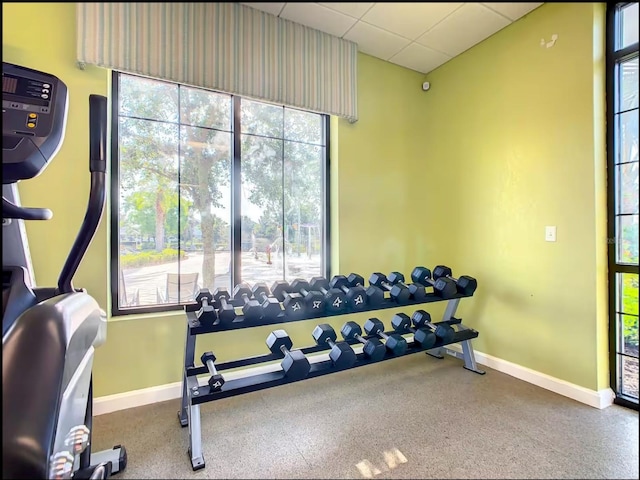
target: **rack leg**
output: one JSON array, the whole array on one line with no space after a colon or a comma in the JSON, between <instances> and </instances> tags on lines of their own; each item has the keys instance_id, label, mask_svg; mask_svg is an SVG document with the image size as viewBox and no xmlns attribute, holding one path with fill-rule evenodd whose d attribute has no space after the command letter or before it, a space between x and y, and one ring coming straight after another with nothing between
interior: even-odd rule
<instances>
[{"instance_id":1,"label":"rack leg","mask_svg":"<svg viewBox=\"0 0 640 480\"><path fill-rule=\"evenodd\" d=\"M444 354L448 354L464 361L464 368L479 374L483 375L487 372L478 368L476 362L473 348L471 344L471 340L465 340L460 343L462 347L462 353L447 347L439 347L427 351L426 354L439 359L444 359ZM453 299L448 301L443 317L442 321L446 321L451 319L455 315L460 299ZM461 323L456 325L458 331L469 329Z\"/></svg>"},{"instance_id":2,"label":"rack leg","mask_svg":"<svg viewBox=\"0 0 640 480\"><path fill-rule=\"evenodd\" d=\"M191 397L198 394L198 384L197 377L193 376L187 378L188 391L187 392L189 404L187 410L188 415L189 437L189 445L188 454L190 458L193 470L198 470L205 467L205 463L202 450L201 431L200 405L193 405L191 401Z\"/></svg>"},{"instance_id":3,"label":"rack leg","mask_svg":"<svg viewBox=\"0 0 640 480\"><path fill-rule=\"evenodd\" d=\"M182 388L181 407L178 413L178 418L181 425L183 427L187 426L189 421L188 418L189 398L187 388L188 380L186 376L186 368L194 366L195 344L196 336L190 334L189 324L187 320L187 327L185 348L184 367L182 382Z\"/></svg>"}]
</instances>

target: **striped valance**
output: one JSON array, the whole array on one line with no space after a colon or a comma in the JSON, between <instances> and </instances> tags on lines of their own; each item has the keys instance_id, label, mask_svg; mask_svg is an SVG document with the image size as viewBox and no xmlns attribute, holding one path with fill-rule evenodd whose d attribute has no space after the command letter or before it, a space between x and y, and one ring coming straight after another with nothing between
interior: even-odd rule
<instances>
[{"instance_id":1,"label":"striped valance","mask_svg":"<svg viewBox=\"0 0 640 480\"><path fill-rule=\"evenodd\" d=\"M357 120L356 86L357 64L357 44L237 3L77 3L77 58L79 62L221 91Z\"/></svg>"}]
</instances>

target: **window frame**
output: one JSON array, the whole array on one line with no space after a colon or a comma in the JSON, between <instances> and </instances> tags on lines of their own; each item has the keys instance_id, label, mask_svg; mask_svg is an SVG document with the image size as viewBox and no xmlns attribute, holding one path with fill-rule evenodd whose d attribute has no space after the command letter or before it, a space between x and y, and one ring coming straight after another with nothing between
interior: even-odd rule
<instances>
[{"instance_id":1,"label":"window frame","mask_svg":"<svg viewBox=\"0 0 640 480\"><path fill-rule=\"evenodd\" d=\"M621 18L620 11L627 6L638 2L621 2L607 4L606 17L606 75L607 167L608 171L607 180L608 278L609 282L609 356L610 386L616 395L613 403L638 410L639 406L638 400L622 393L622 377L621 365L619 361L619 323L618 306L620 299L618 295L618 275L624 273L639 274L639 266L619 262L617 258L618 250L616 231L616 221L618 216L616 210L616 200L618 185L615 174L617 149L618 145L618 132L616 126L616 103L619 98L619 86L617 85L618 65L623 62L638 57L638 42L619 49L617 48L621 35Z\"/></svg>"},{"instance_id":2,"label":"window frame","mask_svg":"<svg viewBox=\"0 0 640 480\"><path fill-rule=\"evenodd\" d=\"M111 109L110 202L110 236L109 234L111 316L117 316L182 311L185 304L150 305L123 307L119 306L120 286L120 237L119 226L120 194L119 131L120 79L122 75L144 78L149 78L140 75L112 70L111 96L112 102ZM241 171L241 103L242 99L272 104L264 100L249 98L210 89L204 89L231 96L232 120L231 187L231 219L230 223L232 252L231 271L231 287L240 283L241 267ZM331 236L330 205L331 191L330 170L331 164L330 123L331 119L330 115L316 112L309 112L321 115L325 154L322 171L323 205L322 247L323 252L321 272L328 279L331 271ZM152 78L152 80L188 87L193 86L167 80ZM305 110L285 105L271 104L280 107L301 111Z\"/></svg>"}]
</instances>

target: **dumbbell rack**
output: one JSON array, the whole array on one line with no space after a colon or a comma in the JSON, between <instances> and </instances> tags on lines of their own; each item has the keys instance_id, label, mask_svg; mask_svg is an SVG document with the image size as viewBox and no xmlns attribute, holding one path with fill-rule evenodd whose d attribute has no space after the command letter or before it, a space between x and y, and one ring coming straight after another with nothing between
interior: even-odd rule
<instances>
[{"instance_id":1,"label":"dumbbell rack","mask_svg":"<svg viewBox=\"0 0 640 480\"><path fill-rule=\"evenodd\" d=\"M181 426L189 426L189 446L188 453L194 471L206 467L202 450L200 405L211 401L291 383L299 380L286 377L282 370L250 375L226 381L221 390L211 392L209 385L200 386L196 376L210 373L206 366L195 367L195 343L197 335L272 324L278 324L301 320L320 319L335 316L411 306L441 301L448 301L443 317L442 322L449 324L456 330L453 341L444 344L439 337L432 349L425 350L412 341L408 342L407 352L402 355L394 355L387 351L384 361L415 353L422 352L436 358L443 359L445 353L464 361L464 368L479 374L486 373L477 367L471 340L480 334L475 330L465 326L460 319L454 316L461 299L470 296L458 293L455 297L445 300L431 292L426 298L420 301L411 300L401 305L389 298L385 298L383 304L367 310L349 310L337 313L327 313L321 316L288 318L284 313L275 318L256 321L248 321L239 315L234 321L226 323L201 324L194 313L199 309L199 304L189 304L185 306L187 324L181 406L178 416ZM215 365L218 372L282 359L282 355L268 354L234 360ZM333 366L331 360L311 362L310 374L301 381L340 371ZM380 362L372 362L361 351L357 356L357 361L353 368ZM328 346L316 346L299 349L306 355L329 350ZM447 347L457 343L461 344L462 352ZM232 300L234 307L242 307L243 300ZM347 342L355 346L362 344L356 340ZM378 337L371 335L363 337L367 339ZM398 333L387 330L387 334Z\"/></svg>"}]
</instances>

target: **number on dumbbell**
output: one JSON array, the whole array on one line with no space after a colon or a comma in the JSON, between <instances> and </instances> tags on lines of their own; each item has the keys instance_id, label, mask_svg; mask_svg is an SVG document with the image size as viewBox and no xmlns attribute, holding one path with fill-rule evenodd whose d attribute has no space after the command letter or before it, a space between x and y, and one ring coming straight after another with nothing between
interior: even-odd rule
<instances>
[{"instance_id":1,"label":"number on dumbbell","mask_svg":"<svg viewBox=\"0 0 640 480\"><path fill-rule=\"evenodd\" d=\"M214 363L216 359L214 353L210 351L202 354L201 359L202 363L206 366L211 376L208 381L208 384L210 388L210 391L219 391L225 383L225 379L222 375L218 373Z\"/></svg>"},{"instance_id":2,"label":"number on dumbbell","mask_svg":"<svg viewBox=\"0 0 640 480\"><path fill-rule=\"evenodd\" d=\"M316 290L323 294L326 303L325 304L326 311L330 313L341 313L345 311L347 307L346 302L346 298L344 292L336 288L331 288L328 280L323 277L317 276L319 277L313 277L310 281L311 290Z\"/></svg>"},{"instance_id":3,"label":"number on dumbbell","mask_svg":"<svg viewBox=\"0 0 640 480\"><path fill-rule=\"evenodd\" d=\"M305 280L299 278L292 281L290 285L292 293L293 291L301 295L303 299L307 316L321 316L324 312L326 303L323 294L316 290L312 290L309 283Z\"/></svg>"},{"instance_id":4,"label":"number on dumbbell","mask_svg":"<svg viewBox=\"0 0 640 480\"><path fill-rule=\"evenodd\" d=\"M330 280L329 287L341 290L345 293L346 305L353 310L359 311L367 309L367 303L366 301L367 297L366 290L361 286L350 286L347 277L343 275L336 275Z\"/></svg>"},{"instance_id":5,"label":"number on dumbbell","mask_svg":"<svg viewBox=\"0 0 640 480\"><path fill-rule=\"evenodd\" d=\"M272 286L271 291L275 298L277 298L282 304L284 308L285 314L288 318L301 318L305 317L304 299L299 293L293 292L288 282L282 280L278 280Z\"/></svg>"}]
</instances>

